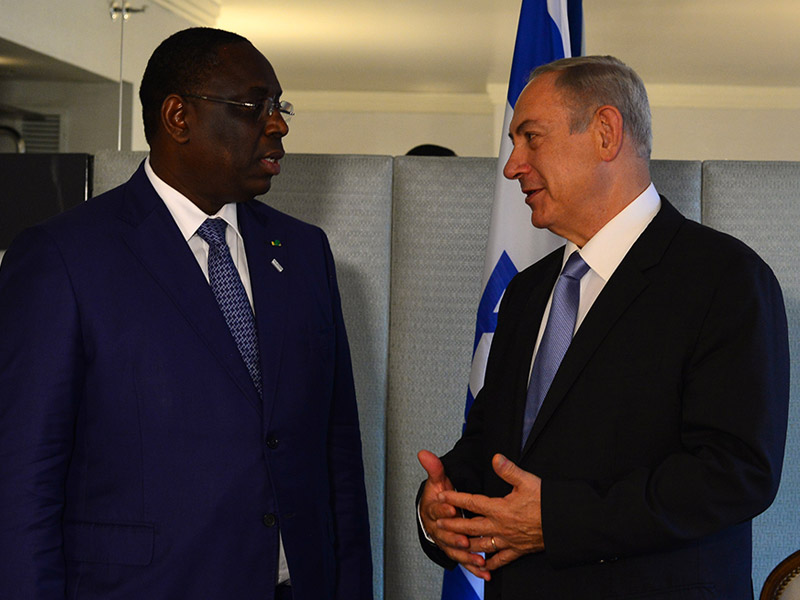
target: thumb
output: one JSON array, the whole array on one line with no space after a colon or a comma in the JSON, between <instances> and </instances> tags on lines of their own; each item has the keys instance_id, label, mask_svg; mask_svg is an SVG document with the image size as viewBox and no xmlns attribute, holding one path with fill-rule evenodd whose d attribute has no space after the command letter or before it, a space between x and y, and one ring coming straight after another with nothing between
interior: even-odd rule
<instances>
[{"instance_id":1,"label":"thumb","mask_svg":"<svg viewBox=\"0 0 800 600\"><path fill-rule=\"evenodd\" d=\"M443 483L446 479L444 467L441 461L436 455L429 451L425 450L420 450L417 456L420 463L427 473L429 480L433 483Z\"/></svg>"},{"instance_id":2,"label":"thumb","mask_svg":"<svg viewBox=\"0 0 800 600\"><path fill-rule=\"evenodd\" d=\"M528 473L514 464L511 460L507 459L504 455L498 453L493 456L492 465L495 472L501 479L515 487L521 484L525 481L525 477Z\"/></svg>"}]
</instances>

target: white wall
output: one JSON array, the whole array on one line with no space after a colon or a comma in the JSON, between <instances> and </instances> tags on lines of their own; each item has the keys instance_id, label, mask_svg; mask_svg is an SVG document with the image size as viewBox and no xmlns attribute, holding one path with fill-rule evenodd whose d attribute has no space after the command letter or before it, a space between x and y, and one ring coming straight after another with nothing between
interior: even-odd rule
<instances>
[{"instance_id":1,"label":"white wall","mask_svg":"<svg viewBox=\"0 0 800 600\"><path fill-rule=\"evenodd\" d=\"M290 123L290 132L285 141L286 151L300 153L336 153L402 155L415 146L429 143L448 147L461 156L490 156L497 153L491 105L487 96L482 94L447 94L304 92L285 90L283 97L295 105L296 115Z\"/></svg>"},{"instance_id":2,"label":"white wall","mask_svg":"<svg viewBox=\"0 0 800 600\"><path fill-rule=\"evenodd\" d=\"M60 151L94 154L101 149L117 149L119 128L119 87L117 83L87 83L32 81L25 80L0 83L0 102L47 115L60 114L61 135ZM123 107L122 149L131 149L132 85L126 82L124 86Z\"/></svg>"},{"instance_id":3,"label":"white wall","mask_svg":"<svg viewBox=\"0 0 800 600\"><path fill-rule=\"evenodd\" d=\"M661 159L734 160L800 160L800 110L771 110L698 109L655 107L653 111L654 125L654 137L653 158Z\"/></svg>"},{"instance_id":4,"label":"white wall","mask_svg":"<svg viewBox=\"0 0 800 600\"><path fill-rule=\"evenodd\" d=\"M114 80L119 80L120 20L111 21L108 0L71 0L64 2L49 0L0 0L0 37ZM132 15L125 25L123 79L133 84L134 101L131 108L133 149L146 149L141 120L141 109L138 100L138 86L148 58L157 45L172 33L192 25L189 21L179 17L152 2L131 0L131 6L137 8L144 4L149 5L144 13ZM111 124L116 133L116 120Z\"/></svg>"},{"instance_id":5,"label":"white wall","mask_svg":"<svg viewBox=\"0 0 800 600\"><path fill-rule=\"evenodd\" d=\"M287 90L283 96L296 104L297 115L290 124L290 133L284 145L291 152L401 155L419 143L433 143L452 148L459 156L497 156L501 136L503 105L494 100L498 94L438 95L413 94L395 95L390 98L374 94L349 94L298 92ZM682 86L647 84L652 106L654 141L652 158L660 159L800 160L800 88L746 88L719 86ZM419 112L421 107L432 107L431 112Z\"/></svg>"},{"instance_id":6,"label":"white wall","mask_svg":"<svg viewBox=\"0 0 800 600\"><path fill-rule=\"evenodd\" d=\"M795 160L800 160L800 88L753 87L651 84L647 86L652 108L654 141L653 158L662 159Z\"/></svg>"},{"instance_id":7,"label":"white wall","mask_svg":"<svg viewBox=\"0 0 800 600\"><path fill-rule=\"evenodd\" d=\"M417 94L353 93L286 90L284 97L294 102L298 109L285 145L290 152L346 153L400 155L419 143L433 143L449 147L462 156L495 156L499 147L505 83L490 84L486 94ZM747 88L719 86L680 86L646 82L653 107L654 159L713 159L800 160L800 88ZM65 3L48 0L0 0L0 37L73 64L113 80L118 80L120 21L111 21L106 0L71 0ZM132 83L132 149L146 150L138 99L138 85L149 55L164 37L193 24L150 1L145 13L132 15L125 25L124 79ZM103 117L99 127L117 126ZM94 114L88 107L80 118Z\"/></svg>"}]
</instances>

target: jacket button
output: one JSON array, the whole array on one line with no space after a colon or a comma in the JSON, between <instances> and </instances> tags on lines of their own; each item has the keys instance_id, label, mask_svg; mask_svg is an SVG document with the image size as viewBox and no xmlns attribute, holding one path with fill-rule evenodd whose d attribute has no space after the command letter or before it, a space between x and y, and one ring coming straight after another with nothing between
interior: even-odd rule
<instances>
[{"instance_id":1,"label":"jacket button","mask_svg":"<svg viewBox=\"0 0 800 600\"><path fill-rule=\"evenodd\" d=\"M268 448L273 449L273 450L277 448L279 444L279 440L277 438L271 437L266 441Z\"/></svg>"},{"instance_id":2,"label":"jacket button","mask_svg":"<svg viewBox=\"0 0 800 600\"><path fill-rule=\"evenodd\" d=\"M268 527L272 527L276 524L277 520L276 516L272 513L268 513L268 514L263 515L262 520L263 524Z\"/></svg>"}]
</instances>

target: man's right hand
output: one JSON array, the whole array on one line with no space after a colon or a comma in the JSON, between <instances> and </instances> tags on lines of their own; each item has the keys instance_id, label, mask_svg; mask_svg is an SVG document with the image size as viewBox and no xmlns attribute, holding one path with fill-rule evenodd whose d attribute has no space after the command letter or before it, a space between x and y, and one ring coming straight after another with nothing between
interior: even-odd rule
<instances>
[{"instance_id":1,"label":"man's right hand","mask_svg":"<svg viewBox=\"0 0 800 600\"><path fill-rule=\"evenodd\" d=\"M440 501L438 497L441 492L455 489L446 474L442 463L437 456L426 450L421 450L418 454L418 460L429 475L419 502L419 510L423 528L428 537L451 559L459 563L476 576L487 581L490 579L490 573L484 569L485 561L481 555L469 552L470 541L467 536L442 529L437 526L437 519L452 518L459 516L461 511L452 505Z\"/></svg>"}]
</instances>

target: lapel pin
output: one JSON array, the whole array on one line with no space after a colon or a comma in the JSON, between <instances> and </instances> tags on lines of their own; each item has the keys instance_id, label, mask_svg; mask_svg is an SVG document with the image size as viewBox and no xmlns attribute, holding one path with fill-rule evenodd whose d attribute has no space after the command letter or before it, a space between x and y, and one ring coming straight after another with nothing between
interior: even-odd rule
<instances>
[{"instance_id":1,"label":"lapel pin","mask_svg":"<svg viewBox=\"0 0 800 600\"><path fill-rule=\"evenodd\" d=\"M280 240L278 239L276 239L271 241L271 245L275 247L279 247L282 245Z\"/></svg>"},{"instance_id":2,"label":"lapel pin","mask_svg":"<svg viewBox=\"0 0 800 600\"><path fill-rule=\"evenodd\" d=\"M271 263L278 272L282 272L284 270L280 263L276 260L278 259L273 259Z\"/></svg>"}]
</instances>

